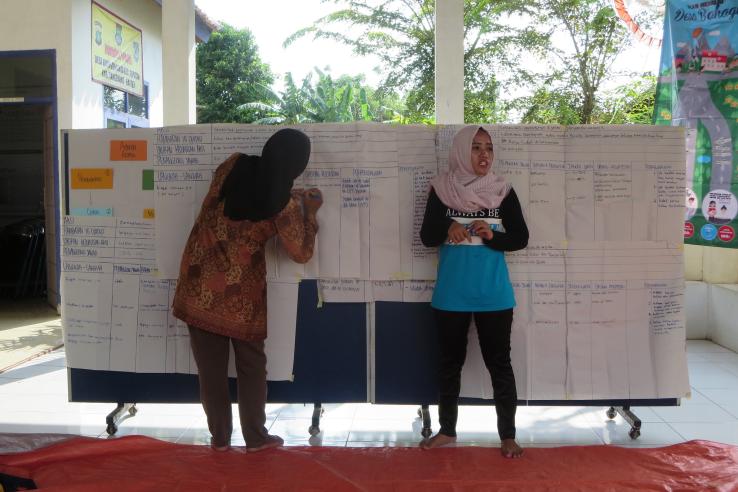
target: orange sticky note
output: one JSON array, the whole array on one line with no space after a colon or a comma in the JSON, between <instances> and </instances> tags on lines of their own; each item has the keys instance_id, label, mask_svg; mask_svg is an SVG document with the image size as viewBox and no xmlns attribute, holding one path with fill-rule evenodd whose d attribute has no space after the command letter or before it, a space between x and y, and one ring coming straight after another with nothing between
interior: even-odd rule
<instances>
[{"instance_id":1,"label":"orange sticky note","mask_svg":"<svg viewBox=\"0 0 738 492\"><path fill-rule=\"evenodd\" d=\"M143 218L146 219L154 219L155 217L155 209L151 208L147 208L143 210Z\"/></svg>"},{"instance_id":2,"label":"orange sticky note","mask_svg":"<svg viewBox=\"0 0 738 492\"><path fill-rule=\"evenodd\" d=\"M71 171L71 189L113 189L113 169L109 168L73 168Z\"/></svg>"},{"instance_id":3,"label":"orange sticky note","mask_svg":"<svg viewBox=\"0 0 738 492\"><path fill-rule=\"evenodd\" d=\"M147 160L147 140L110 140L110 161L143 161Z\"/></svg>"}]
</instances>

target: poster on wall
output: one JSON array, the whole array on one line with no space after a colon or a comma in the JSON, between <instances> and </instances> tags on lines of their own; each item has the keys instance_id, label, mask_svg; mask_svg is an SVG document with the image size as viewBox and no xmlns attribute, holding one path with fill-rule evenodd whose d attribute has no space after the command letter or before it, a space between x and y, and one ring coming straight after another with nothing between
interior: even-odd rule
<instances>
[{"instance_id":1,"label":"poster on wall","mask_svg":"<svg viewBox=\"0 0 738 492\"><path fill-rule=\"evenodd\" d=\"M738 54L738 0L668 0L666 6L664 34L654 115L654 124L681 126L691 129L687 134L687 171L686 175L684 241L689 244L734 248L738 248L736 230L738 223Z\"/></svg>"},{"instance_id":2,"label":"poster on wall","mask_svg":"<svg viewBox=\"0 0 738 492\"><path fill-rule=\"evenodd\" d=\"M127 22L95 2L91 2L91 9L92 14L91 45L92 79L105 85L116 88L143 98L143 58L142 31Z\"/></svg>"}]
</instances>

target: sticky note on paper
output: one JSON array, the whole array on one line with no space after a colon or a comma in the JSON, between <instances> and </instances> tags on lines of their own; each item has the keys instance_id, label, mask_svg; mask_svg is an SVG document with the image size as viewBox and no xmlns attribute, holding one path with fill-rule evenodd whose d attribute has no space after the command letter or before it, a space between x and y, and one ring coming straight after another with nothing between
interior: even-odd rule
<instances>
[{"instance_id":1,"label":"sticky note on paper","mask_svg":"<svg viewBox=\"0 0 738 492\"><path fill-rule=\"evenodd\" d=\"M154 219L155 217L155 209L153 208L145 208L143 211L143 218L146 219Z\"/></svg>"},{"instance_id":2,"label":"sticky note on paper","mask_svg":"<svg viewBox=\"0 0 738 492\"><path fill-rule=\"evenodd\" d=\"M147 140L110 140L110 161L143 161L147 160Z\"/></svg>"},{"instance_id":3,"label":"sticky note on paper","mask_svg":"<svg viewBox=\"0 0 738 492\"><path fill-rule=\"evenodd\" d=\"M100 207L96 208L90 207L82 207L78 208L71 208L71 216L98 216L113 217L113 207Z\"/></svg>"},{"instance_id":4,"label":"sticky note on paper","mask_svg":"<svg viewBox=\"0 0 738 492\"><path fill-rule=\"evenodd\" d=\"M154 190L154 170L146 169L142 171L142 190Z\"/></svg>"},{"instance_id":5,"label":"sticky note on paper","mask_svg":"<svg viewBox=\"0 0 738 492\"><path fill-rule=\"evenodd\" d=\"M395 272L390 275L391 280L409 280L413 277L412 276L410 272Z\"/></svg>"},{"instance_id":6,"label":"sticky note on paper","mask_svg":"<svg viewBox=\"0 0 738 492\"><path fill-rule=\"evenodd\" d=\"M71 189L113 189L113 168L73 168L71 171Z\"/></svg>"}]
</instances>

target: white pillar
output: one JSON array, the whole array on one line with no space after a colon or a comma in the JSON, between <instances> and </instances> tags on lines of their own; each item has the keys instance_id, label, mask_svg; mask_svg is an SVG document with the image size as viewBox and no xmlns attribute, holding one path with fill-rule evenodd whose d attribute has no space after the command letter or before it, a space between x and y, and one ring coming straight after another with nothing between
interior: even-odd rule
<instances>
[{"instance_id":1,"label":"white pillar","mask_svg":"<svg viewBox=\"0 0 738 492\"><path fill-rule=\"evenodd\" d=\"M464 118L464 0L436 0L435 21L435 104L436 124L464 124Z\"/></svg>"},{"instance_id":2,"label":"white pillar","mask_svg":"<svg viewBox=\"0 0 738 492\"><path fill-rule=\"evenodd\" d=\"M163 101L163 122L165 126L171 125L196 124L195 54L195 15L194 0L162 0L162 69Z\"/></svg>"}]
</instances>

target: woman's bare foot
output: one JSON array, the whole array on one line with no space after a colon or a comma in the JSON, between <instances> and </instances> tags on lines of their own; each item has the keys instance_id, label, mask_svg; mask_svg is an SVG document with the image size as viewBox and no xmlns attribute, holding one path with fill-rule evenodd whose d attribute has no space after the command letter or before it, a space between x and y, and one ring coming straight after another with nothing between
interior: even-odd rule
<instances>
[{"instance_id":1,"label":"woman's bare foot","mask_svg":"<svg viewBox=\"0 0 738 492\"><path fill-rule=\"evenodd\" d=\"M230 450L230 446L229 444L221 445L216 445L215 442L211 436L211 447L214 451L223 452Z\"/></svg>"},{"instance_id":2,"label":"woman's bare foot","mask_svg":"<svg viewBox=\"0 0 738 492\"><path fill-rule=\"evenodd\" d=\"M283 446L284 443L282 438L278 436L274 435L268 435L263 444L259 446L253 447L247 447L246 450L249 453L259 452L268 449Z\"/></svg>"},{"instance_id":3,"label":"woman's bare foot","mask_svg":"<svg viewBox=\"0 0 738 492\"><path fill-rule=\"evenodd\" d=\"M421 441L419 446L424 449L429 449L436 448L455 443L457 439L456 437L448 436L444 434L438 433L429 439Z\"/></svg>"},{"instance_id":4,"label":"woman's bare foot","mask_svg":"<svg viewBox=\"0 0 738 492\"><path fill-rule=\"evenodd\" d=\"M523 449L516 443L515 439L503 439L501 446L501 454L506 458L517 458L521 457L523 453Z\"/></svg>"}]
</instances>

